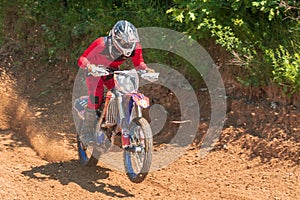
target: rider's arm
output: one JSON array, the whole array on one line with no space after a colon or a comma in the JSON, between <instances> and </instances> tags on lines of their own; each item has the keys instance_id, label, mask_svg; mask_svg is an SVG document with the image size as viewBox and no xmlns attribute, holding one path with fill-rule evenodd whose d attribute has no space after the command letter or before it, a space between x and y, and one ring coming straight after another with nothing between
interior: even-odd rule
<instances>
[{"instance_id":1,"label":"rider's arm","mask_svg":"<svg viewBox=\"0 0 300 200\"><path fill-rule=\"evenodd\" d=\"M85 57L83 56L81 56L78 61L78 63L79 67L83 68L87 68L85 67L90 64L89 60Z\"/></svg>"},{"instance_id":2,"label":"rider's arm","mask_svg":"<svg viewBox=\"0 0 300 200\"><path fill-rule=\"evenodd\" d=\"M86 66L91 62L93 62L89 59L97 56L97 53L102 52L105 46L105 43L102 37L101 37L92 42L90 45L79 58L78 61L78 66L82 68L86 68Z\"/></svg>"},{"instance_id":3,"label":"rider's arm","mask_svg":"<svg viewBox=\"0 0 300 200\"><path fill-rule=\"evenodd\" d=\"M152 69L147 66L144 61L142 53L142 48L140 42L139 44L138 42L136 47L134 56L132 58L133 63L137 71L138 70L146 70L146 72L152 73L156 71Z\"/></svg>"},{"instance_id":4,"label":"rider's arm","mask_svg":"<svg viewBox=\"0 0 300 200\"><path fill-rule=\"evenodd\" d=\"M137 43L136 46L135 53L133 57L132 56L132 61L137 71L138 70L144 70L148 67L147 66L144 62L143 56L142 53L142 48L140 43Z\"/></svg>"}]
</instances>

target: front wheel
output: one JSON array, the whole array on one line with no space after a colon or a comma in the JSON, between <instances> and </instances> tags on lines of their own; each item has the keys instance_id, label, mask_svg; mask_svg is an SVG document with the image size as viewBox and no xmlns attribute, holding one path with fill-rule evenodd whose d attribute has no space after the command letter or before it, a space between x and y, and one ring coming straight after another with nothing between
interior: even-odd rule
<instances>
[{"instance_id":1,"label":"front wheel","mask_svg":"<svg viewBox=\"0 0 300 200\"><path fill-rule=\"evenodd\" d=\"M127 151L125 150L123 155L125 168L127 176L131 181L135 183L139 183L143 181L146 177L150 169L152 158L153 141L151 128L148 122L143 118L135 118L131 123L129 127L129 131L131 139L131 144L135 147L135 151Z\"/></svg>"}]
</instances>

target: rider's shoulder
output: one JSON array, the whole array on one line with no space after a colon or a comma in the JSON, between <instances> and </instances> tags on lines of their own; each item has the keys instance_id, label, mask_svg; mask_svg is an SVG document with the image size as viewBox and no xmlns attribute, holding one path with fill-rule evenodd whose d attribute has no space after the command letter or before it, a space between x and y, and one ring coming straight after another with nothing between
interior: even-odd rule
<instances>
[{"instance_id":1,"label":"rider's shoulder","mask_svg":"<svg viewBox=\"0 0 300 200\"><path fill-rule=\"evenodd\" d=\"M100 37L96 39L96 41L95 39L93 43L97 45L97 46L101 46L104 47L105 45L105 37Z\"/></svg>"}]
</instances>

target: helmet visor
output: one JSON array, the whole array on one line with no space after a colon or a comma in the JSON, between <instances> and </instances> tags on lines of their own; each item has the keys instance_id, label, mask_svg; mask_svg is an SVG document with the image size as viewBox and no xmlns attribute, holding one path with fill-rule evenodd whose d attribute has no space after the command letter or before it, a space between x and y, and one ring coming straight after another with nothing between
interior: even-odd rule
<instances>
[{"instance_id":1,"label":"helmet visor","mask_svg":"<svg viewBox=\"0 0 300 200\"><path fill-rule=\"evenodd\" d=\"M124 49L133 49L135 42L126 42L125 40L121 39L116 39L118 46Z\"/></svg>"}]
</instances>

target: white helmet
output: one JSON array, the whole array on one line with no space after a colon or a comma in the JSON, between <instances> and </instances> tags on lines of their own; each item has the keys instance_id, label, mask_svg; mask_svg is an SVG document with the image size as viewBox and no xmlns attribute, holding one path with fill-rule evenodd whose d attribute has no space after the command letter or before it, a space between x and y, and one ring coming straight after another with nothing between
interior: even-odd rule
<instances>
[{"instance_id":1,"label":"white helmet","mask_svg":"<svg viewBox=\"0 0 300 200\"><path fill-rule=\"evenodd\" d=\"M114 26L110 32L109 36L111 37L112 43L114 47L114 48L110 47L109 50L111 56L116 59L117 58L121 56L130 57L135 48L136 44L136 42L139 42L139 38L138 35L137 30L134 25L129 22L125 20L119 20Z\"/></svg>"}]
</instances>

